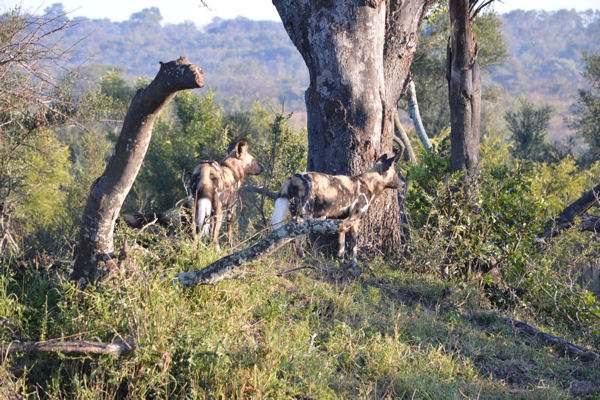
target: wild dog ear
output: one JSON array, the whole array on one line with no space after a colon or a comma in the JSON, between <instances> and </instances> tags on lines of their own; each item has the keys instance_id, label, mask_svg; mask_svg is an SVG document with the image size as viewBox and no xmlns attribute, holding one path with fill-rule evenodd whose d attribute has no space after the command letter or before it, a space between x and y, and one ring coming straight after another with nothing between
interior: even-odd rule
<instances>
[{"instance_id":1,"label":"wild dog ear","mask_svg":"<svg viewBox=\"0 0 600 400\"><path fill-rule=\"evenodd\" d=\"M236 157L240 157L243 153L247 151L248 147L248 141L245 139L241 139L241 140L234 142L231 143L228 148L227 153L229 156Z\"/></svg>"},{"instance_id":2,"label":"wild dog ear","mask_svg":"<svg viewBox=\"0 0 600 400\"><path fill-rule=\"evenodd\" d=\"M388 159L387 155L383 155L382 158L381 163L378 168L378 172L382 174L392 167L394 164L395 157L389 157Z\"/></svg>"},{"instance_id":3,"label":"wild dog ear","mask_svg":"<svg viewBox=\"0 0 600 400\"><path fill-rule=\"evenodd\" d=\"M249 144L247 140L245 139L240 139L236 144L236 149L238 158L239 157L243 154L248 151Z\"/></svg>"}]
</instances>

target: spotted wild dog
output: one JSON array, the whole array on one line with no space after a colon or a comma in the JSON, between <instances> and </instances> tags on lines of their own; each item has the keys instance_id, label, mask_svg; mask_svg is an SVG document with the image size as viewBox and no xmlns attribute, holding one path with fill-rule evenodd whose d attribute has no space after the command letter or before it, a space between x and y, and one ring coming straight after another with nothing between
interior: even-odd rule
<instances>
[{"instance_id":1,"label":"spotted wild dog","mask_svg":"<svg viewBox=\"0 0 600 400\"><path fill-rule=\"evenodd\" d=\"M204 161L196 166L188 182L188 194L193 200L195 233L199 239L208 233L210 225L210 240L218 244L218 237L223 218L223 213L227 211L228 234L230 245L232 240L233 209L238 199L238 191L246 175L259 175L264 169L248 151L249 144L245 138L231 143L228 149L226 158L222 162L210 161ZM214 216L214 224L209 224L207 219Z\"/></svg>"},{"instance_id":2,"label":"spotted wild dog","mask_svg":"<svg viewBox=\"0 0 600 400\"><path fill-rule=\"evenodd\" d=\"M388 157L384 155L376 161L371 169L357 176L335 175L313 172L295 174L284 181L276 199L272 219L272 224L275 228L281 225L286 218L289 211L295 217L333 218L344 219L339 232L339 239L338 258L342 258L345 251L345 238L346 232L350 231L352 242L352 261L356 262L357 243L356 239L361 216L365 214L373 200L383 192L385 188L398 189L403 185L395 170L395 165L399 157Z\"/></svg>"}]
</instances>

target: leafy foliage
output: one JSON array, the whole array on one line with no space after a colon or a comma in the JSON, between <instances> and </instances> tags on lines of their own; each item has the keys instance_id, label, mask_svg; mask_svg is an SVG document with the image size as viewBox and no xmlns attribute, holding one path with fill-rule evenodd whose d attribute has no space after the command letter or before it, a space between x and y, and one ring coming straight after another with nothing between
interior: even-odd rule
<instances>
[{"instance_id":1,"label":"leafy foliage","mask_svg":"<svg viewBox=\"0 0 600 400\"><path fill-rule=\"evenodd\" d=\"M595 330L600 303L595 295L584 288L586 282L581 279L583 265L593 263L600 249L595 242L585 247L590 238L586 233L571 232L566 240L553 242L544 249L536 239L546 221L582 194L597 177L598 163L590 171L580 171L576 165L575 158L571 156L556 164L537 163L515 161L512 167L487 161L478 180L479 194L475 203L458 188L463 184L459 173L450 176L446 143L442 143L434 152L422 155L423 163L409 169L408 178L416 181L409 191L407 202L416 231L408 244L411 254L419 254L417 264L463 280L465 276L481 274L482 283L489 298L500 307L512 307L522 305L564 323L586 326L591 331Z\"/></svg>"},{"instance_id":2,"label":"leafy foliage","mask_svg":"<svg viewBox=\"0 0 600 400\"><path fill-rule=\"evenodd\" d=\"M37 231L45 230L52 221L60 220L61 216L57 208L64 196L61 184L68 182L66 150L58 141L56 135L49 128L65 120L69 107L55 86L56 81L49 73L48 62L59 61L60 55L55 37L69 24L58 17L33 17L25 15L17 8L0 15L0 250L1 254L15 254L24 250L21 246L20 239ZM38 218L32 219L31 215L34 210Z\"/></svg>"},{"instance_id":3,"label":"leafy foliage","mask_svg":"<svg viewBox=\"0 0 600 400\"><path fill-rule=\"evenodd\" d=\"M547 105L541 105L537 106L525 99L519 99L519 109L512 111L510 110L505 113L505 117L513 144L512 151L513 156L518 159L527 159L537 161L546 161L561 158L557 146L549 144L546 139L548 126L552 111L551 107Z\"/></svg>"}]
</instances>

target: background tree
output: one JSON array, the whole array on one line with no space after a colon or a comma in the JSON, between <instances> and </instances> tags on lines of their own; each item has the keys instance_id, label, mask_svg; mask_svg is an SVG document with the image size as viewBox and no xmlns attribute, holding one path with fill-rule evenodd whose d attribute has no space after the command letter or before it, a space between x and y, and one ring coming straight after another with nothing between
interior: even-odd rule
<instances>
[{"instance_id":1,"label":"background tree","mask_svg":"<svg viewBox=\"0 0 600 400\"><path fill-rule=\"evenodd\" d=\"M520 99L518 109L514 111L510 110L505 113L505 118L508 128L511 133L510 139L514 143L511 152L515 158L522 159L528 159L536 161L547 161L553 159L555 155L554 147L547 142L546 138L548 126L552 112L552 107L544 104L537 106L525 99Z\"/></svg>"},{"instance_id":2,"label":"background tree","mask_svg":"<svg viewBox=\"0 0 600 400\"><path fill-rule=\"evenodd\" d=\"M479 171L479 145L481 134L481 95L482 91L481 74L479 63L479 46L476 39L473 27L473 20L483 8L490 4L494 0L477 1L479 0L450 0L449 5L451 32L447 48L447 60L446 77L448 81L451 130L451 145L450 154L452 171L466 171L470 177Z\"/></svg>"},{"instance_id":3,"label":"background tree","mask_svg":"<svg viewBox=\"0 0 600 400\"><path fill-rule=\"evenodd\" d=\"M424 25L414 59L410 69L412 78L415 83L423 124L429 136L434 137L440 134L444 128L449 127L450 115L448 100L448 89L446 77L446 48L450 31L450 25L446 11L447 4L428 17ZM495 12L485 10L473 21L473 28L479 44L479 65L482 71L488 71L504 62L507 57L507 45L502 35L502 22L499 15ZM401 101L402 108L407 109L406 102Z\"/></svg>"},{"instance_id":4,"label":"background tree","mask_svg":"<svg viewBox=\"0 0 600 400\"><path fill-rule=\"evenodd\" d=\"M416 48L420 24L433 1L424 0L394 1L343 1L339 0L320 2L305 0L287 1L273 0L288 34L302 56L309 70L310 84L305 95L308 117L308 170L337 174L353 175L366 171L380 155L392 152L394 123L393 119L397 102L402 92ZM370 246L389 254L398 253L402 234L399 228L399 210L395 193L386 193L373 203L359 234L359 247Z\"/></svg>"},{"instance_id":5,"label":"background tree","mask_svg":"<svg viewBox=\"0 0 600 400\"><path fill-rule=\"evenodd\" d=\"M575 116L571 124L573 128L577 129L578 133L589 147L584 157L584 162L589 163L600 159L600 53L594 53L584 52L583 57L587 64L583 75L586 77L590 85L590 89L579 89L577 101L572 105L572 111Z\"/></svg>"}]
</instances>

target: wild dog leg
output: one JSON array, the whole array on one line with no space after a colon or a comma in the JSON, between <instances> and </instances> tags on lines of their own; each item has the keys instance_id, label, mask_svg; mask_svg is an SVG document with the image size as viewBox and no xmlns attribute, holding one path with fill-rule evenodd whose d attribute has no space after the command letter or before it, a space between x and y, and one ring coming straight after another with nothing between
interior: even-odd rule
<instances>
[{"instance_id":1,"label":"wild dog leg","mask_svg":"<svg viewBox=\"0 0 600 400\"><path fill-rule=\"evenodd\" d=\"M226 221L228 229L228 243L230 248L233 247L233 224L235 213L234 209L232 208L227 211L227 216Z\"/></svg>"},{"instance_id":2,"label":"wild dog leg","mask_svg":"<svg viewBox=\"0 0 600 400\"><path fill-rule=\"evenodd\" d=\"M360 223L359 221L355 221L357 222L351 227L350 232L351 255L351 259L355 264L357 261L357 256L358 230Z\"/></svg>"},{"instance_id":3,"label":"wild dog leg","mask_svg":"<svg viewBox=\"0 0 600 400\"><path fill-rule=\"evenodd\" d=\"M341 260L343 258L345 251L345 238L346 234L345 232L342 232L338 233L338 249L337 258Z\"/></svg>"},{"instance_id":4,"label":"wild dog leg","mask_svg":"<svg viewBox=\"0 0 600 400\"><path fill-rule=\"evenodd\" d=\"M218 249L220 249L219 243L218 242L219 232L222 224L223 214L222 206L219 200L217 199L214 203L215 208L214 212L215 218L215 222L213 227L211 241L216 244Z\"/></svg>"}]
</instances>

